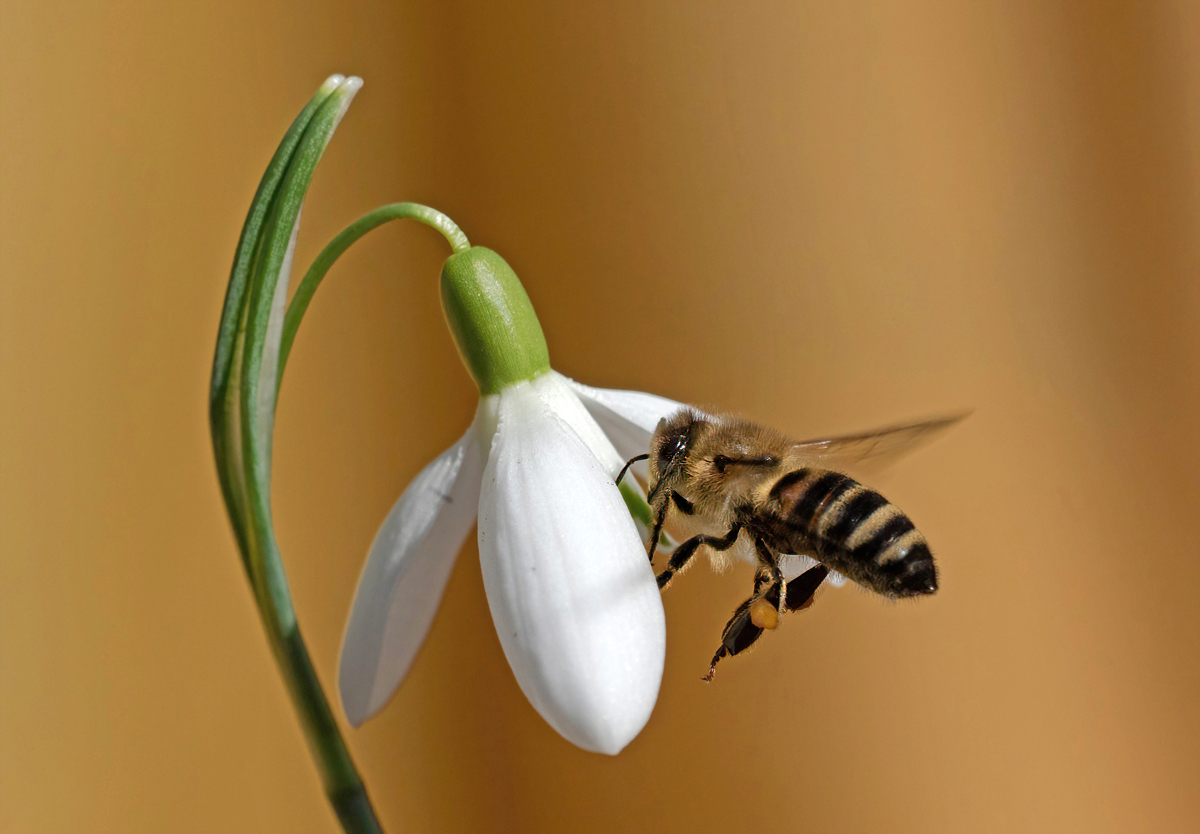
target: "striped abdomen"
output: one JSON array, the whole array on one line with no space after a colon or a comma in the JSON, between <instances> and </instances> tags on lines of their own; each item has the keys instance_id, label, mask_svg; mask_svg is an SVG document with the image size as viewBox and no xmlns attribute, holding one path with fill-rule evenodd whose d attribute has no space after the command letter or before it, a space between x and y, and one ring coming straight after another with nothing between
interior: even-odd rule
<instances>
[{"instance_id":1,"label":"striped abdomen","mask_svg":"<svg viewBox=\"0 0 1200 834\"><path fill-rule=\"evenodd\" d=\"M926 541L907 516L877 492L840 473L828 470L803 468L783 475L771 488L768 514L773 517L766 536L769 544L783 552L811 554L822 563L870 589L891 597L931 594L937 589L936 569Z\"/></svg>"}]
</instances>

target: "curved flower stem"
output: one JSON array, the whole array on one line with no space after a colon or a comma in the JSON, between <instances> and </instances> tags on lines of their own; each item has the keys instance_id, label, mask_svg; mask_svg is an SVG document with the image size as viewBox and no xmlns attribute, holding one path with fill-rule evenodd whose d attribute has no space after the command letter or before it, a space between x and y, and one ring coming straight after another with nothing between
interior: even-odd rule
<instances>
[{"instance_id":1,"label":"curved flower stem","mask_svg":"<svg viewBox=\"0 0 1200 834\"><path fill-rule=\"evenodd\" d=\"M471 248L467 237L451 219L437 210L415 203L404 202L383 206L368 213L353 223L336 236L317 257L298 286L288 307L283 326L279 355L276 385L281 384L283 372L299 325L318 287L333 264L353 244L369 232L388 222L401 219L412 219L432 227L444 236L455 254Z\"/></svg>"}]
</instances>

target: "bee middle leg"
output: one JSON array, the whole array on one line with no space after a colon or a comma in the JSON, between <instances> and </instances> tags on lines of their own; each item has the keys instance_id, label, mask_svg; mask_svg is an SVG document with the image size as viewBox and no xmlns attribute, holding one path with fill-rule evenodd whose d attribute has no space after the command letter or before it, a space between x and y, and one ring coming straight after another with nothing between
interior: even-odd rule
<instances>
[{"instance_id":1,"label":"bee middle leg","mask_svg":"<svg viewBox=\"0 0 1200 834\"><path fill-rule=\"evenodd\" d=\"M685 567L700 546L706 545L718 551L725 551L734 545L742 528L740 524L735 523L724 537L705 535L697 535L680 544L672 555L667 566L657 577L657 582L660 589L665 589L672 579L675 573Z\"/></svg>"}]
</instances>

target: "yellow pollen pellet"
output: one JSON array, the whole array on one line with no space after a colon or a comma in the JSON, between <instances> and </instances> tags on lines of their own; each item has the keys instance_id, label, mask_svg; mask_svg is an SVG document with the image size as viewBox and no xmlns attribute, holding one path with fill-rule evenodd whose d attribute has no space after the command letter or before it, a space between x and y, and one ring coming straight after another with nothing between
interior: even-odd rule
<instances>
[{"instance_id":1,"label":"yellow pollen pellet","mask_svg":"<svg viewBox=\"0 0 1200 834\"><path fill-rule=\"evenodd\" d=\"M774 630L778 625L778 611L776 607L764 599L757 599L750 607L750 617L753 624L761 629Z\"/></svg>"}]
</instances>

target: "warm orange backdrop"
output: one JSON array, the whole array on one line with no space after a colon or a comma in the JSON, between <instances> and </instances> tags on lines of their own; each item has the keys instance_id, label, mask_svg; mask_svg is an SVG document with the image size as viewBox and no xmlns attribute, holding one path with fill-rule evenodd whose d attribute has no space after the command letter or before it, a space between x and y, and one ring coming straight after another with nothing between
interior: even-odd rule
<instances>
[{"instance_id":1,"label":"warm orange backdrop","mask_svg":"<svg viewBox=\"0 0 1200 834\"><path fill-rule=\"evenodd\" d=\"M900 606L851 590L830 592L706 686L698 680L749 577L692 570L668 592L668 665L657 710L643 734L615 760L579 752L557 737L520 696L491 629L473 543L465 549L429 641L399 697L349 739L389 831L1186 832L1200 819L1200 485L1200 9L1195 2L784 2L731 3L17 2L4 0L0 22L0 369L0 830L7 832L332 832L335 828L259 628L220 503L205 430L207 375L232 247L257 180L287 124L327 73L356 73L367 82L321 166L308 205L297 263L306 263L343 224L384 201L432 203L514 264L541 314L557 368L590 384L643 389L748 415L797 435L823 434L971 406L971 420L893 470L881 484L926 530L943 569L937 597ZM440 319L435 284L445 244L416 226L383 229L346 257L317 297L288 370L277 438L277 520L299 612L321 674L332 683L340 634L364 550L405 482L467 426L475 396Z\"/></svg>"}]
</instances>

